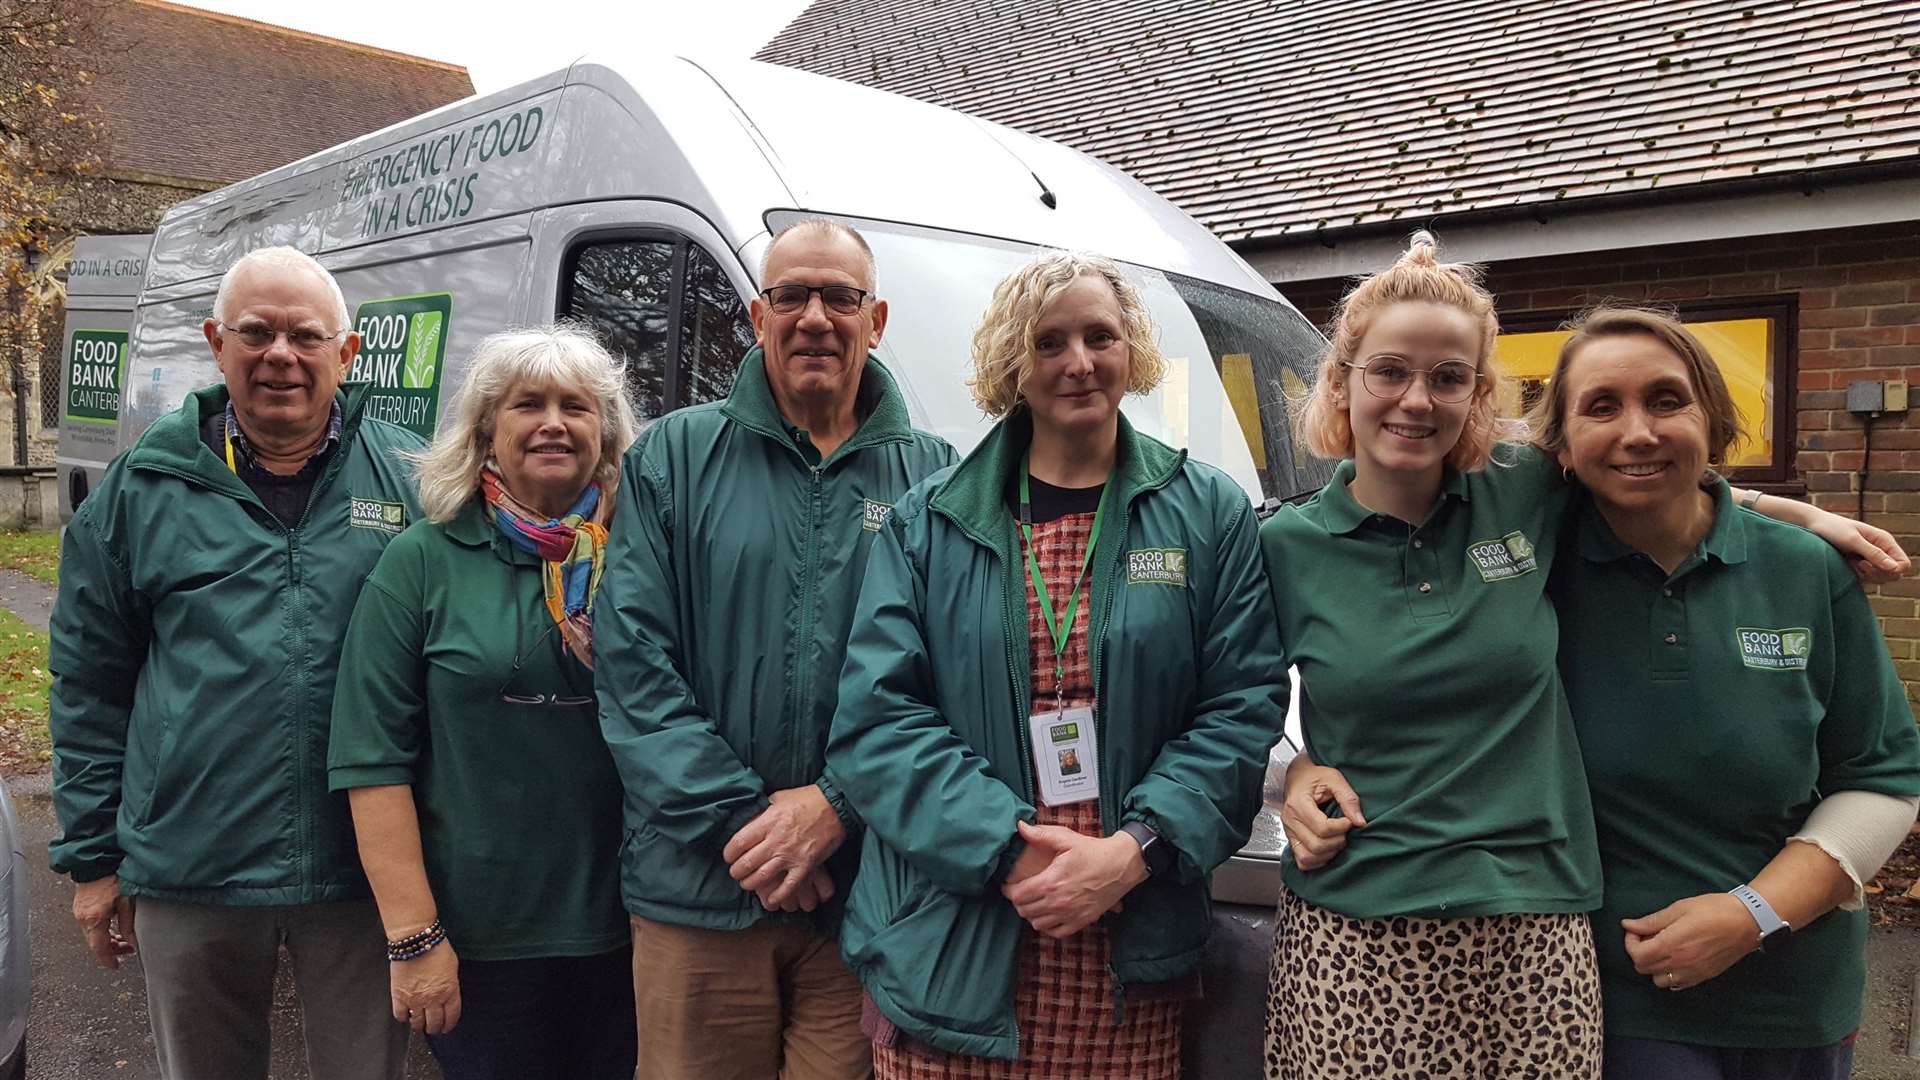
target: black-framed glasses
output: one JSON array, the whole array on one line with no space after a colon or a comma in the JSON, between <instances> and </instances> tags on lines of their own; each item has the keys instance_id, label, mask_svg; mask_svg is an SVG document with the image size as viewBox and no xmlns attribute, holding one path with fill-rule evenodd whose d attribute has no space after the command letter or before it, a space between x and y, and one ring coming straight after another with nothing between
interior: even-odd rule
<instances>
[{"instance_id":1,"label":"black-framed glasses","mask_svg":"<svg viewBox=\"0 0 1920 1080\"><path fill-rule=\"evenodd\" d=\"M763 289L760 294L776 314L793 314L804 310L813 294L819 294L824 306L834 313L848 315L857 313L870 295L867 290L841 285L814 286L795 284L785 284Z\"/></svg>"},{"instance_id":2,"label":"black-framed glasses","mask_svg":"<svg viewBox=\"0 0 1920 1080\"><path fill-rule=\"evenodd\" d=\"M327 335L310 327L281 331L261 322L250 322L239 326L216 323L222 330L235 336L245 348L255 351L262 351L270 347L276 339L284 334L290 347L297 353L316 355L326 350L330 343L348 332L344 329Z\"/></svg>"},{"instance_id":3,"label":"black-framed glasses","mask_svg":"<svg viewBox=\"0 0 1920 1080\"><path fill-rule=\"evenodd\" d=\"M1457 403L1470 399L1482 374L1472 365L1462 361L1444 361L1425 370L1416 368L1404 360L1392 357L1377 357L1364 364L1343 362L1344 366L1362 371L1362 385L1375 397L1392 400L1402 397L1417 380L1425 380L1429 397L1442 403Z\"/></svg>"}]
</instances>

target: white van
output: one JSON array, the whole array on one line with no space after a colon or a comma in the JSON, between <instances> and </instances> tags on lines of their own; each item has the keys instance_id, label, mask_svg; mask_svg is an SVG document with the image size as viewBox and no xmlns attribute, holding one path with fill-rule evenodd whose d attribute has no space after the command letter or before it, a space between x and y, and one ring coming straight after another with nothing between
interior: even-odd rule
<instances>
[{"instance_id":1,"label":"white van","mask_svg":"<svg viewBox=\"0 0 1920 1080\"><path fill-rule=\"evenodd\" d=\"M56 456L60 520L64 525L116 453L121 389L135 304L143 281L152 235L79 237L69 266L60 373L59 442Z\"/></svg>"},{"instance_id":2,"label":"white van","mask_svg":"<svg viewBox=\"0 0 1920 1080\"><path fill-rule=\"evenodd\" d=\"M354 375L380 384L372 412L430 433L443 395L463 378L463 357L482 336L502 327L570 316L590 322L629 363L636 403L646 418L725 394L751 335L745 312L771 232L803 213L836 217L857 226L872 244L892 318L879 353L899 378L915 422L967 450L987 427L961 387L972 329L998 279L1042 246L1095 250L1129 265L1151 304L1172 369L1163 389L1126 407L1138 427L1229 471L1257 501L1317 489L1328 469L1295 451L1281 402L1284 387L1310 375L1320 336L1245 263L1188 216L1120 172L1062 146L923 103L782 67L746 62L719 67L668 59L620 66L583 63L501 92L456 103L174 207L157 228L139 305L117 439L122 450L191 389L218 379L200 331L221 272L248 249L287 243L314 254L339 277L364 342Z\"/></svg>"},{"instance_id":3,"label":"white van","mask_svg":"<svg viewBox=\"0 0 1920 1080\"><path fill-rule=\"evenodd\" d=\"M1190 217L1117 170L1057 144L924 103L785 68L748 62L717 66L665 59L581 64L495 94L459 102L177 206L157 228L138 307L117 432L122 450L189 391L219 378L201 332L221 273L249 249L285 243L314 254L338 276L363 342L353 375L378 384L369 411L428 435L478 339L505 326L570 317L590 323L628 364L634 401L645 418L725 395L753 335L745 314L771 234L801 215L829 216L856 226L872 245L891 320L878 353L898 379L914 423L967 451L988 428L964 387L972 332L996 282L1042 247L1090 249L1125 264L1150 305L1170 367L1162 388L1123 406L1137 427L1226 470L1257 504L1316 491L1331 473L1292 441L1283 396L1310 381L1323 339L1255 271ZM1222 937L1235 973L1231 997L1255 1018L1233 1020L1230 1038L1195 1022L1194 1052L1207 1045L1211 1068L1231 1072L1257 1061L1266 956L1257 925ZM1271 913L1278 877L1271 850L1251 851L1223 876L1221 898L1254 903L1245 919Z\"/></svg>"}]
</instances>

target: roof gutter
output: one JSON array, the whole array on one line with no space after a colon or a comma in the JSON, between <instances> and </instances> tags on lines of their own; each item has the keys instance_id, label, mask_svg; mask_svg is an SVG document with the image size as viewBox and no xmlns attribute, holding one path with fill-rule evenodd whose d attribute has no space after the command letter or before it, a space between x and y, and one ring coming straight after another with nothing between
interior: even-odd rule
<instances>
[{"instance_id":1,"label":"roof gutter","mask_svg":"<svg viewBox=\"0 0 1920 1080\"><path fill-rule=\"evenodd\" d=\"M1920 220L1920 171L1909 165L1894 171L1883 168L1802 173L1761 183L1748 181L1534 205L1497 211L1398 220L1286 238L1246 240L1231 244L1263 277L1276 284L1371 274L1389 265L1404 250L1406 234L1417 228L1429 228L1442 238L1447 258L1482 263Z\"/></svg>"}]
</instances>

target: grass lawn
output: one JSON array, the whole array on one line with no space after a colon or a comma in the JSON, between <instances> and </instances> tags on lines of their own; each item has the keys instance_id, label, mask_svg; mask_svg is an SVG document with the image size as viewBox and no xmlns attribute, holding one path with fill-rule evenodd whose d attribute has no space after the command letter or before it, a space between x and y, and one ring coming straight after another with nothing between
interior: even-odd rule
<instances>
[{"instance_id":1,"label":"grass lawn","mask_svg":"<svg viewBox=\"0 0 1920 1080\"><path fill-rule=\"evenodd\" d=\"M58 585L59 533L55 530L19 532L0 532L0 567L15 569L31 575L49 584Z\"/></svg>"},{"instance_id":2,"label":"grass lawn","mask_svg":"<svg viewBox=\"0 0 1920 1080\"><path fill-rule=\"evenodd\" d=\"M10 612L0 608L0 773L37 772L49 767L50 745L47 725L50 676L47 670L48 635L23 623Z\"/></svg>"}]
</instances>

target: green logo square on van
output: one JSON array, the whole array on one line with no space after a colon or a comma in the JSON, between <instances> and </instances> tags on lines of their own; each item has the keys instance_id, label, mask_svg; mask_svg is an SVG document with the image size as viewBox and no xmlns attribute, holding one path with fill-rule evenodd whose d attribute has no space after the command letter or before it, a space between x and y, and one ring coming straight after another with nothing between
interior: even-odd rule
<instances>
[{"instance_id":1,"label":"green logo square on van","mask_svg":"<svg viewBox=\"0 0 1920 1080\"><path fill-rule=\"evenodd\" d=\"M362 339L349 379L374 383L367 400L366 415L405 426L423 437L431 438L436 422L441 377L451 322L451 297L448 292L371 300L360 304L352 324Z\"/></svg>"},{"instance_id":2,"label":"green logo square on van","mask_svg":"<svg viewBox=\"0 0 1920 1080\"><path fill-rule=\"evenodd\" d=\"M75 330L69 346L67 390L65 413L66 419L90 423L114 424L117 420L128 337L128 332L107 330Z\"/></svg>"}]
</instances>

